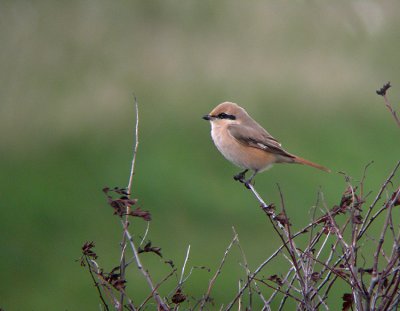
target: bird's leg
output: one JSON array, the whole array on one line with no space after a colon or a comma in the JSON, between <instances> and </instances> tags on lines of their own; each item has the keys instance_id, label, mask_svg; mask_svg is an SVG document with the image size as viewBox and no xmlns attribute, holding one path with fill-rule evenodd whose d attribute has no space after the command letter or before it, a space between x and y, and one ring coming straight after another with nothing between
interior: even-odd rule
<instances>
[{"instance_id":1,"label":"bird's leg","mask_svg":"<svg viewBox=\"0 0 400 311\"><path fill-rule=\"evenodd\" d=\"M248 169L245 170L241 172L236 175L233 176L234 180L239 181L243 183L245 178L245 174L247 173Z\"/></svg>"},{"instance_id":2,"label":"bird's leg","mask_svg":"<svg viewBox=\"0 0 400 311\"><path fill-rule=\"evenodd\" d=\"M244 181L244 183L246 187L246 188L250 189L250 185L252 185L252 181L258 172L256 169L254 172L248 180Z\"/></svg>"}]
</instances>

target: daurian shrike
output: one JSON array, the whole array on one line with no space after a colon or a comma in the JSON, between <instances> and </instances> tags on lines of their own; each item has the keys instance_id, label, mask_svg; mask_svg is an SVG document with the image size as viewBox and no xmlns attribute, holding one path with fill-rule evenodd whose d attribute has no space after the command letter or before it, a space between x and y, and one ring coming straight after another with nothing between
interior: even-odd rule
<instances>
[{"instance_id":1,"label":"daurian shrike","mask_svg":"<svg viewBox=\"0 0 400 311\"><path fill-rule=\"evenodd\" d=\"M228 102L224 102L215 107L211 112L202 118L211 122L211 135L214 143L223 156L234 164L245 170L234 176L234 179L243 182L248 187L257 173L264 171L270 167L275 163L294 163L308 165L327 172L331 172L328 168L289 153L282 148L280 143L253 119L248 114L243 108L234 103ZM249 179L245 180L245 175L248 170L253 170L253 173Z\"/></svg>"}]
</instances>

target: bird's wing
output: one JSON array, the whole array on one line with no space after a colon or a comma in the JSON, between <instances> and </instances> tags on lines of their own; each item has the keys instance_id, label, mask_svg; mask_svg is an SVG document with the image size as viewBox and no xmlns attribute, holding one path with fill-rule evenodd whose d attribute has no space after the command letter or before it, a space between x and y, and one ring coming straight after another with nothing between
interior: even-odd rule
<instances>
[{"instance_id":1,"label":"bird's wing","mask_svg":"<svg viewBox=\"0 0 400 311\"><path fill-rule=\"evenodd\" d=\"M287 156L293 158L295 157L287 152L282 148L280 143L259 125L250 127L242 124L232 124L228 126L228 131L232 137L236 139L240 143L247 146L256 148L272 153Z\"/></svg>"}]
</instances>

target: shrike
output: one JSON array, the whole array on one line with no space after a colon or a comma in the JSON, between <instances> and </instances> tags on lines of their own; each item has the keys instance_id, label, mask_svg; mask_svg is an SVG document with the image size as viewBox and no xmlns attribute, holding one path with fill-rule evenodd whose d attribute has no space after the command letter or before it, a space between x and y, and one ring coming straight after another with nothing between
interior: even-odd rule
<instances>
[{"instance_id":1,"label":"shrike","mask_svg":"<svg viewBox=\"0 0 400 311\"><path fill-rule=\"evenodd\" d=\"M225 158L234 164L245 170L234 176L234 179L244 183L248 189L256 174L266 170L271 167L274 163L294 163L308 165L327 172L331 172L328 168L289 153L282 148L280 143L273 137L261 126L254 120L249 115L243 108L234 103L228 102L224 102L215 107L211 112L202 118L211 122L211 135L215 145ZM250 170L254 172L249 179L245 180L245 174Z\"/></svg>"}]
</instances>

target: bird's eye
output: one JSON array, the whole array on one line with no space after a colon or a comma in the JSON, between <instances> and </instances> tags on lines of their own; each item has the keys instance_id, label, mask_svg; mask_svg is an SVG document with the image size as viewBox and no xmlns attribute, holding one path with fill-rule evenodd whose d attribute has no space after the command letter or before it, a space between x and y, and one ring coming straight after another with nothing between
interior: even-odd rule
<instances>
[{"instance_id":1,"label":"bird's eye","mask_svg":"<svg viewBox=\"0 0 400 311\"><path fill-rule=\"evenodd\" d=\"M233 115L230 115L225 113L221 113L216 116L220 119L227 119L234 120L237 118Z\"/></svg>"}]
</instances>

